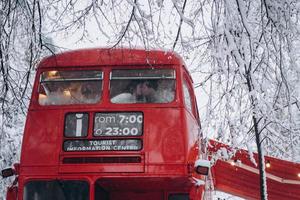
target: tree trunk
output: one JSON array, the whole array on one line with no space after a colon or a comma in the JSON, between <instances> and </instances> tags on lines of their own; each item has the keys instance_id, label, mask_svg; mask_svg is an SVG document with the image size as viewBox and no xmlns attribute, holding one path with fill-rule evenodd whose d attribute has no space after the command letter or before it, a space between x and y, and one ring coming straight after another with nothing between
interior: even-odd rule
<instances>
[{"instance_id":1,"label":"tree trunk","mask_svg":"<svg viewBox=\"0 0 300 200\"><path fill-rule=\"evenodd\" d=\"M259 122L255 114L255 111L257 107L256 101L257 102L255 97L251 96L250 95L250 99L253 111L252 114L252 118L254 131L256 142L258 154L258 166L259 170L260 188L260 192L261 200L267 200L267 188L265 172L264 156L263 153L261 146L260 132L259 127ZM250 93L254 90L254 87L252 83L252 79L250 70L246 70L245 79L246 77L249 94Z\"/></svg>"},{"instance_id":2,"label":"tree trunk","mask_svg":"<svg viewBox=\"0 0 300 200\"><path fill-rule=\"evenodd\" d=\"M267 187L266 183L265 170L264 157L263 152L261 146L260 134L259 131L257 118L253 115L252 117L255 134L257 148L258 154L258 166L259 170L260 188L260 192L261 200L266 200L267 198Z\"/></svg>"}]
</instances>

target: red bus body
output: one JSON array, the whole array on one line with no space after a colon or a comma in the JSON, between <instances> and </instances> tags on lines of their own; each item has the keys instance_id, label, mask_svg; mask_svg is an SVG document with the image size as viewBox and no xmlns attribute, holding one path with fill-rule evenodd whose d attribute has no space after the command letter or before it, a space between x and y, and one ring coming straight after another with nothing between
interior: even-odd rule
<instances>
[{"instance_id":1,"label":"red bus body","mask_svg":"<svg viewBox=\"0 0 300 200\"><path fill-rule=\"evenodd\" d=\"M18 189L18 199L22 200L25 186L33 181L77 180L86 182L89 187L89 199L131 200L135 199L148 200L187 199L186 195L191 199L201 199L203 186L196 187L193 181L195 160L198 159L198 144L200 126L192 84L192 80L181 58L175 54L170 52L123 49L88 49L68 52L52 56L42 60L38 67L24 133L19 172ZM72 139L64 137L64 128L65 116L69 113L76 113L83 112L88 114L88 134L84 139L88 141L96 138L92 133L95 113L124 112L139 112L143 114L143 135L137 138L142 141L142 149L135 151L78 151L66 152L63 148L64 141ZM175 100L169 103L137 104L115 104L110 102L110 74L113 69L174 69L176 73L176 87ZM99 70L103 71L102 94L101 102L95 104L63 105L40 105L38 101L38 93L41 76L43 72L52 70ZM187 109L183 96L183 80L187 83L191 98L192 110Z\"/></svg>"}]
</instances>

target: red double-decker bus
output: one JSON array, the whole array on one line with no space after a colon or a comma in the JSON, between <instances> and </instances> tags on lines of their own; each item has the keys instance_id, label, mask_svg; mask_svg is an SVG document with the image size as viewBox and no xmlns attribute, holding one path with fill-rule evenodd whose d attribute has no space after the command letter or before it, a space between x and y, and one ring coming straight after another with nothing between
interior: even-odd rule
<instances>
[{"instance_id":1,"label":"red double-decker bus","mask_svg":"<svg viewBox=\"0 0 300 200\"><path fill-rule=\"evenodd\" d=\"M195 186L195 162L198 158L199 150L200 126L195 97L192 85L192 80L181 58L172 52L125 49L87 49L68 52L51 56L42 60L38 66L35 80L24 133L20 164L16 165L13 172L18 178L14 185L8 189L7 199L31 200L133 200L176 200L201 199L203 186ZM204 177L197 175L200 179Z\"/></svg>"}]
</instances>

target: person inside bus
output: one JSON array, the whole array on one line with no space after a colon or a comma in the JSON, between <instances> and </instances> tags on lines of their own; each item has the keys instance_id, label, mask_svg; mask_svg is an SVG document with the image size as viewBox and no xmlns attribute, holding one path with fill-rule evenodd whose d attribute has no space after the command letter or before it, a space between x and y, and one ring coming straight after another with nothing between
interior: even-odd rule
<instances>
[{"instance_id":1,"label":"person inside bus","mask_svg":"<svg viewBox=\"0 0 300 200\"><path fill-rule=\"evenodd\" d=\"M71 93L72 103L80 103L78 104L85 103L96 103L100 100L100 96L101 92L99 91L101 87L102 86L98 86L97 83L96 83L92 81L87 81L83 82L75 82L70 85L69 89ZM99 87L97 90L97 86Z\"/></svg>"},{"instance_id":2,"label":"person inside bus","mask_svg":"<svg viewBox=\"0 0 300 200\"><path fill-rule=\"evenodd\" d=\"M52 82L54 83L49 83L41 85L39 99L39 103L42 105L60 105L67 104L70 100L70 93L68 89L67 90L68 86L66 83L56 82Z\"/></svg>"},{"instance_id":3,"label":"person inside bus","mask_svg":"<svg viewBox=\"0 0 300 200\"><path fill-rule=\"evenodd\" d=\"M139 88L140 81L136 80L134 80L130 82L124 90L119 92L120 93L112 98L111 97L111 102L114 103L136 103L136 93L138 86Z\"/></svg>"},{"instance_id":4,"label":"person inside bus","mask_svg":"<svg viewBox=\"0 0 300 200\"><path fill-rule=\"evenodd\" d=\"M111 99L111 102L116 103L155 103L160 102L162 101L158 99L161 98L158 96L156 91L158 87L157 80L133 80L128 86L126 90Z\"/></svg>"},{"instance_id":5,"label":"person inside bus","mask_svg":"<svg viewBox=\"0 0 300 200\"><path fill-rule=\"evenodd\" d=\"M156 92L158 85L156 80L146 80L148 81L144 81L137 86L136 96L136 100L137 102L146 103L153 103L157 102L159 97L157 96Z\"/></svg>"},{"instance_id":6,"label":"person inside bus","mask_svg":"<svg viewBox=\"0 0 300 200\"><path fill-rule=\"evenodd\" d=\"M82 99L84 103L96 103L100 100L101 96L101 85L98 84L100 83L93 81L82 82L81 89Z\"/></svg>"},{"instance_id":7,"label":"person inside bus","mask_svg":"<svg viewBox=\"0 0 300 200\"><path fill-rule=\"evenodd\" d=\"M158 81L158 86L156 92L156 102L159 103L168 103L173 101L175 96L175 82L174 80L170 80L162 79Z\"/></svg>"}]
</instances>

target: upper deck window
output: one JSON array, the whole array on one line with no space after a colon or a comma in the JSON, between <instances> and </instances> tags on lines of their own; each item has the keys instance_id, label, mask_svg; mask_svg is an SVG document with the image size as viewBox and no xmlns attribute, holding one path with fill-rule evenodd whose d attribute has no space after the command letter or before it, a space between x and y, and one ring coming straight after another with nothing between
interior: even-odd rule
<instances>
[{"instance_id":1,"label":"upper deck window","mask_svg":"<svg viewBox=\"0 0 300 200\"><path fill-rule=\"evenodd\" d=\"M101 98L103 73L100 71L95 71L92 70L88 71L46 71L41 74L39 90L39 105L59 105L82 104L93 104L99 102Z\"/></svg>"},{"instance_id":2,"label":"upper deck window","mask_svg":"<svg viewBox=\"0 0 300 200\"><path fill-rule=\"evenodd\" d=\"M110 94L111 102L114 103L168 103L173 101L175 96L175 70L171 69L136 69L134 70L113 70L111 74Z\"/></svg>"}]
</instances>

